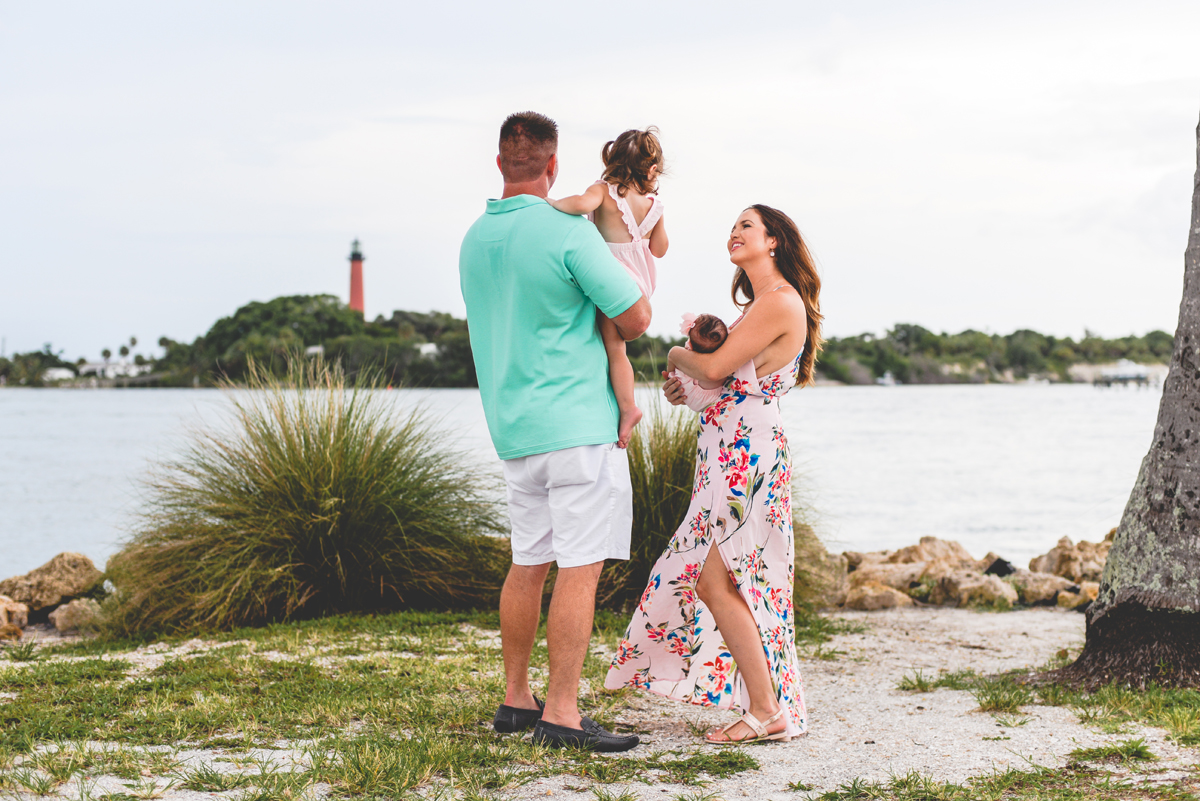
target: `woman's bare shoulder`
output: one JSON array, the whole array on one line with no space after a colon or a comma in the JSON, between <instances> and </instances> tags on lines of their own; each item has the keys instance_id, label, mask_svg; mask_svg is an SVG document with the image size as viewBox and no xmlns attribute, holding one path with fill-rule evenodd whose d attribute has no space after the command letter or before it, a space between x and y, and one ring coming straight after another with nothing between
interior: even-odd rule
<instances>
[{"instance_id":1,"label":"woman's bare shoulder","mask_svg":"<svg viewBox=\"0 0 1200 801\"><path fill-rule=\"evenodd\" d=\"M762 317L777 318L786 318L790 316L797 316L802 323L807 317L804 302L795 289L788 285L783 288L769 292L754 301L747 315L755 314Z\"/></svg>"}]
</instances>

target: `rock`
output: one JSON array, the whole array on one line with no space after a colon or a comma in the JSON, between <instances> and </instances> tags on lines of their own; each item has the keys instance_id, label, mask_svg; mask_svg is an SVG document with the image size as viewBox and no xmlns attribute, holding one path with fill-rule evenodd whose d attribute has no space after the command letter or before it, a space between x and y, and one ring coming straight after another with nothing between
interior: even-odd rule
<instances>
[{"instance_id":1,"label":"rock","mask_svg":"<svg viewBox=\"0 0 1200 801\"><path fill-rule=\"evenodd\" d=\"M987 606L1003 608L1010 607L1018 601L1018 594L1010 584L993 575L983 575L973 569L954 572L942 578L930 593L930 601L939 604L950 604L962 607L969 606Z\"/></svg>"},{"instance_id":2,"label":"rock","mask_svg":"<svg viewBox=\"0 0 1200 801\"><path fill-rule=\"evenodd\" d=\"M17 602L5 595L0 595L0 625L14 625L20 628L24 628L28 623L28 607L26 604Z\"/></svg>"},{"instance_id":3,"label":"rock","mask_svg":"<svg viewBox=\"0 0 1200 801\"><path fill-rule=\"evenodd\" d=\"M1101 577L1115 531L1115 529L1100 543L1080 542L1076 545L1067 537L1061 538L1055 547L1045 554L1030 561L1029 569L1034 572L1042 572L1057 575L1076 583L1084 581L1097 582Z\"/></svg>"},{"instance_id":4,"label":"rock","mask_svg":"<svg viewBox=\"0 0 1200 801\"><path fill-rule=\"evenodd\" d=\"M874 611L883 609L912 606L915 602L908 595L893 588L874 581L870 581L851 588L848 594L845 605L847 608L865 611Z\"/></svg>"},{"instance_id":5,"label":"rock","mask_svg":"<svg viewBox=\"0 0 1200 801\"><path fill-rule=\"evenodd\" d=\"M890 555L887 561L894 564L898 564L922 562L927 563L939 560L943 560L950 564L965 568L975 568L977 563L959 542L941 540L935 537L926 536L921 538L918 544L900 549Z\"/></svg>"},{"instance_id":6,"label":"rock","mask_svg":"<svg viewBox=\"0 0 1200 801\"><path fill-rule=\"evenodd\" d=\"M952 562L946 559L937 559L926 564L921 575L921 579L928 582L933 583L950 574L961 569L960 564L956 561Z\"/></svg>"},{"instance_id":7,"label":"rock","mask_svg":"<svg viewBox=\"0 0 1200 801\"><path fill-rule=\"evenodd\" d=\"M101 608L99 603L93 599L86 598L74 600L67 604L60 606L49 614L50 621L55 627L58 632L63 633L95 629L98 625L101 613Z\"/></svg>"},{"instance_id":8,"label":"rock","mask_svg":"<svg viewBox=\"0 0 1200 801\"><path fill-rule=\"evenodd\" d=\"M23 635L22 628L14 624L8 623L0 626L0 640L20 640Z\"/></svg>"},{"instance_id":9,"label":"rock","mask_svg":"<svg viewBox=\"0 0 1200 801\"><path fill-rule=\"evenodd\" d=\"M858 552L847 551L842 554L847 560L848 572L854 572L865 564L876 564L886 562L891 552L887 551L871 552L862 553Z\"/></svg>"},{"instance_id":10,"label":"rock","mask_svg":"<svg viewBox=\"0 0 1200 801\"><path fill-rule=\"evenodd\" d=\"M902 591L906 591L915 583L919 583L925 567L925 563L892 564L888 563L864 564L857 570L849 575L849 584L851 589L870 583L878 583Z\"/></svg>"},{"instance_id":11,"label":"rock","mask_svg":"<svg viewBox=\"0 0 1200 801\"><path fill-rule=\"evenodd\" d=\"M1095 544L1081 540L1076 546L1081 558L1081 582L1099 582L1102 576L1107 557L1112 545L1113 529L1103 542Z\"/></svg>"},{"instance_id":12,"label":"rock","mask_svg":"<svg viewBox=\"0 0 1200 801\"><path fill-rule=\"evenodd\" d=\"M1005 577L1011 575L1016 572L1016 568L1008 561L1002 558L997 557L989 561L988 566L982 571L986 575L994 575L1000 577ZM987 561L986 556L984 561Z\"/></svg>"},{"instance_id":13,"label":"rock","mask_svg":"<svg viewBox=\"0 0 1200 801\"><path fill-rule=\"evenodd\" d=\"M1065 591L1074 586L1070 581L1062 577L1046 573L1038 573L1017 568L1008 579L1016 589L1022 603L1032 605L1052 605L1056 603L1057 596L1060 591Z\"/></svg>"},{"instance_id":14,"label":"rock","mask_svg":"<svg viewBox=\"0 0 1200 801\"><path fill-rule=\"evenodd\" d=\"M0 593L27 605L30 611L38 611L59 605L65 601L83 594L94 588L103 577L88 557L77 553L65 552L59 554L44 565L22 576L13 577L0 582Z\"/></svg>"},{"instance_id":15,"label":"rock","mask_svg":"<svg viewBox=\"0 0 1200 801\"><path fill-rule=\"evenodd\" d=\"M1058 593L1056 602L1059 607L1066 609L1076 609L1091 602L1082 591L1081 587L1077 585L1072 586Z\"/></svg>"}]
</instances>

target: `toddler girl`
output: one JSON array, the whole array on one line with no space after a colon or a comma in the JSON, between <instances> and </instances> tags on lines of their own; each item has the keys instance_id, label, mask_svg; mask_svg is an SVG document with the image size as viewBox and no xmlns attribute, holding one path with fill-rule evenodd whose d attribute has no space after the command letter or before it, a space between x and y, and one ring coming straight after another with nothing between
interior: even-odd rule
<instances>
[{"instance_id":1,"label":"toddler girl","mask_svg":"<svg viewBox=\"0 0 1200 801\"><path fill-rule=\"evenodd\" d=\"M655 259L664 256L668 248L662 204L657 195L658 179L663 173L663 155L656 128L651 127L643 131L627 130L602 148L603 177L582 194L548 202L557 210L570 214L587 214L594 223L615 257L622 263L647 298L652 296L656 283ZM608 356L611 382L620 411L617 445L626 448L633 429L643 415L634 400L634 372L626 354L626 345L612 321L598 312L598 325Z\"/></svg>"}]
</instances>

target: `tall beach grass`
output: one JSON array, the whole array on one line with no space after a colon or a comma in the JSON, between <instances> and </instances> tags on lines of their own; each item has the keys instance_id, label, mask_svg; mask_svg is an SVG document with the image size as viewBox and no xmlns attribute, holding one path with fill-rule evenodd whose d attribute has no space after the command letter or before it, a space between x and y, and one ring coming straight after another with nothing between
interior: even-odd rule
<instances>
[{"instance_id":1,"label":"tall beach grass","mask_svg":"<svg viewBox=\"0 0 1200 801\"><path fill-rule=\"evenodd\" d=\"M282 379L252 364L240 388L226 387L232 416L228 425L197 427L181 456L158 465L148 482L147 505L135 534L108 563L108 577L118 589L107 610L108 627L118 634L221 629L343 612L407 608L494 607L511 556L507 540L493 535L504 532L493 475L483 470L422 410L400 413L368 377L349 385L340 365L294 359Z\"/></svg>"}]
</instances>

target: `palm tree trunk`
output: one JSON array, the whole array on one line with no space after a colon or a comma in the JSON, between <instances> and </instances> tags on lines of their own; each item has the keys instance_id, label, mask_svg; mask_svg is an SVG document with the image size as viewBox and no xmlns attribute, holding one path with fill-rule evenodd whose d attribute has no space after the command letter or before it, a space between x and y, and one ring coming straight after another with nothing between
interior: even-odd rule
<instances>
[{"instance_id":1,"label":"palm tree trunk","mask_svg":"<svg viewBox=\"0 0 1200 801\"><path fill-rule=\"evenodd\" d=\"M1200 687L1200 125L1197 129L1197 164L1182 297L1169 375L1165 382L1153 442L1145 458L1113 542L1103 574L1099 596L1088 612L1086 646L1076 663L1041 678L1092 688L1114 681L1140 687L1152 682L1167 686Z\"/></svg>"}]
</instances>

